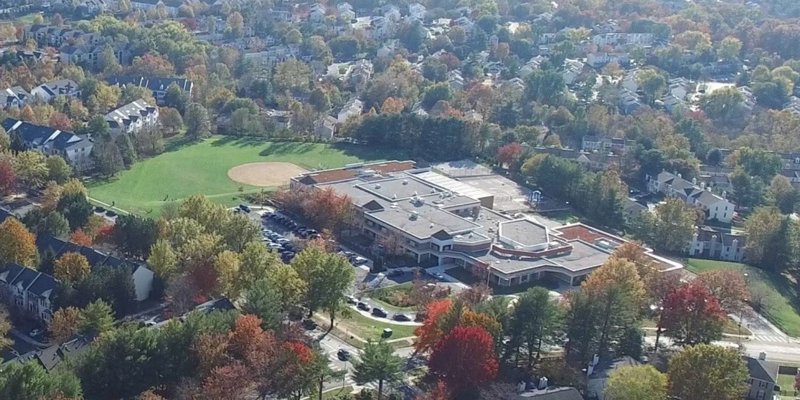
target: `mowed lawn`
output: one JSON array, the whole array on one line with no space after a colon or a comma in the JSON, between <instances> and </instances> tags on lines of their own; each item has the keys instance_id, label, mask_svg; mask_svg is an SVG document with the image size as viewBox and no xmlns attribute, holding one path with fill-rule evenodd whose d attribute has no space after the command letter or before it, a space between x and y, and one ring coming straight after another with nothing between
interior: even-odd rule
<instances>
[{"instance_id":1,"label":"mowed lawn","mask_svg":"<svg viewBox=\"0 0 800 400\"><path fill-rule=\"evenodd\" d=\"M221 203L235 204L243 193L258 191L262 188L238 184L226 176L229 169L240 164L255 162L290 162L309 170L341 167L347 164L365 161L377 161L404 157L370 149L363 146L292 142L273 142L217 136L195 143L174 145L161 155L135 163L130 170L124 171L108 181L89 182L90 197L124 210L143 215L157 215L164 204L181 200L195 194L203 194Z\"/></svg>"},{"instance_id":2,"label":"mowed lawn","mask_svg":"<svg viewBox=\"0 0 800 400\"><path fill-rule=\"evenodd\" d=\"M753 296L758 296L763 299L764 309L762 313L765 317L787 334L796 337L800 336L800 319L798 299L795 285L784 275L772 273L738 263L697 259L687 259L687 269L694 273L699 273L719 269L731 269L748 273L748 286Z\"/></svg>"}]
</instances>

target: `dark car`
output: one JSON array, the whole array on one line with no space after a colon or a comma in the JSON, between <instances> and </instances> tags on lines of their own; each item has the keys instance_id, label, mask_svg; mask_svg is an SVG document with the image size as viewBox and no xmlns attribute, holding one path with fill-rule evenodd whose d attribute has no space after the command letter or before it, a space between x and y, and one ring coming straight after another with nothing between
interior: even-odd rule
<instances>
[{"instance_id":1,"label":"dark car","mask_svg":"<svg viewBox=\"0 0 800 400\"><path fill-rule=\"evenodd\" d=\"M345 361L349 360L349 359L351 355L349 351L345 349L339 349L337 353L337 358L340 360Z\"/></svg>"},{"instance_id":2,"label":"dark car","mask_svg":"<svg viewBox=\"0 0 800 400\"><path fill-rule=\"evenodd\" d=\"M106 209L105 208L100 206L96 206L94 209L95 212L100 213L105 213Z\"/></svg>"},{"instance_id":3,"label":"dark car","mask_svg":"<svg viewBox=\"0 0 800 400\"><path fill-rule=\"evenodd\" d=\"M387 276L392 277L396 277L404 275L404 271L397 269L393 270L391 270L387 275Z\"/></svg>"},{"instance_id":4,"label":"dark car","mask_svg":"<svg viewBox=\"0 0 800 400\"><path fill-rule=\"evenodd\" d=\"M407 315L403 314L396 314L393 316L393 320L403 322L407 322L411 320Z\"/></svg>"},{"instance_id":5,"label":"dark car","mask_svg":"<svg viewBox=\"0 0 800 400\"><path fill-rule=\"evenodd\" d=\"M250 207L244 204L240 204L239 207L243 212L250 213L251 211Z\"/></svg>"},{"instance_id":6,"label":"dark car","mask_svg":"<svg viewBox=\"0 0 800 400\"><path fill-rule=\"evenodd\" d=\"M359 309L365 311L370 311L370 306L365 303L361 302L358 302L357 307Z\"/></svg>"},{"instance_id":7,"label":"dark car","mask_svg":"<svg viewBox=\"0 0 800 400\"><path fill-rule=\"evenodd\" d=\"M376 307L372 309L372 315L379 317L384 318L388 317L388 313L382 309L378 307Z\"/></svg>"}]
</instances>

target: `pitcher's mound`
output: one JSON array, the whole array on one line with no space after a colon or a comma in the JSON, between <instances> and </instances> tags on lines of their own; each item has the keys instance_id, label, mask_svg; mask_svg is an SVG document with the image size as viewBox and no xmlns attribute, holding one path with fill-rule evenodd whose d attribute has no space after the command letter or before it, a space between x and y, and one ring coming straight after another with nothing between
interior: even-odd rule
<instances>
[{"instance_id":1,"label":"pitcher's mound","mask_svg":"<svg viewBox=\"0 0 800 400\"><path fill-rule=\"evenodd\" d=\"M292 177L302 174L308 171L294 164L285 162L258 162L244 164L231 168L227 173L228 177L236 182L253 186L272 187L287 185Z\"/></svg>"}]
</instances>

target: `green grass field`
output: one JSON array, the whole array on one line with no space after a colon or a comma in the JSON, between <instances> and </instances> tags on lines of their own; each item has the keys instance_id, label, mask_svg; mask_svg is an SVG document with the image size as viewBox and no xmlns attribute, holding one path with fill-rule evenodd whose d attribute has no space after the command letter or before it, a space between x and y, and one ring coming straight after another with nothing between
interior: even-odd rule
<instances>
[{"instance_id":1,"label":"green grass field","mask_svg":"<svg viewBox=\"0 0 800 400\"><path fill-rule=\"evenodd\" d=\"M173 144L161 155L135 163L130 170L124 171L108 181L89 182L90 197L108 204L114 203L117 208L143 215L157 215L165 203L178 201L195 194L202 194L223 204L236 204L243 193L258 192L261 188L239 184L231 180L227 175L228 169L241 164L255 162L291 162L309 170L340 167L350 163L403 158L401 154L385 154L362 146L293 142L267 142L260 140L217 136L197 143Z\"/></svg>"},{"instance_id":2,"label":"green grass field","mask_svg":"<svg viewBox=\"0 0 800 400\"><path fill-rule=\"evenodd\" d=\"M800 316L795 285L784 275L772 273L738 263L711 260L687 259L687 270L696 273L719 269L732 269L748 273L747 281L752 297L757 296L762 299L763 308L762 313L765 317L789 335L796 337L800 336Z\"/></svg>"},{"instance_id":3,"label":"green grass field","mask_svg":"<svg viewBox=\"0 0 800 400\"><path fill-rule=\"evenodd\" d=\"M795 377L791 375L778 374L777 382L781 389L780 395L782 399L794 399L794 389Z\"/></svg>"}]
</instances>

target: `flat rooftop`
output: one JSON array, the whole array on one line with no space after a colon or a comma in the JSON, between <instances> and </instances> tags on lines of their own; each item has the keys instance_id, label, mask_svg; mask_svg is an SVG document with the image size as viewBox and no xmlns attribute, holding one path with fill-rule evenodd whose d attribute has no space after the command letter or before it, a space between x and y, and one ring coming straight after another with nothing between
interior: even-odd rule
<instances>
[{"instance_id":1,"label":"flat rooftop","mask_svg":"<svg viewBox=\"0 0 800 400\"><path fill-rule=\"evenodd\" d=\"M535 222L529 219L508 220L499 224L500 231L499 236L506 241L512 241L515 247L519 247L526 248L542 244L546 244L550 242L549 234L546 227Z\"/></svg>"},{"instance_id":2,"label":"flat rooftop","mask_svg":"<svg viewBox=\"0 0 800 400\"><path fill-rule=\"evenodd\" d=\"M428 237L441 230L453 235L469 231L480 227L479 225L466 219L427 203L418 206L407 202L402 202L395 205L387 202L381 202L382 210L370 212L367 215L383 223L404 231L412 236L423 239Z\"/></svg>"},{"instance_id":3,"label":"flat rooftop","mask_svg":"<svg viewBox=\"0 0 800 400\"><path fill-rule=\"evenodd\" d=\"M438 188L423 181L413 178L408 174L404 174L396 177L368 182L359 183L355 186L363 190L371 193L387 201L400 201L409 199L413 197L422 197L432 195L436 195L443 191Z\"/></svg>"},{"instance_id":4,"label":"flat rooftop","mask_svg":"<svg viewBox=\"0 0 800 400\"><path fill-rule=\"evenodd\" d=\"M381 162L366 164L359 164L349 167L309 172L296 178L300 182L307 185L314 185L341 181L356 178L361 174L369 170L379 174L386 175L391 173L414 169L417 164L413 161L398 161L394 160L392 161Z\"/></svg>"},{"instance_id":5,"label":"flat rooftop","mask_svg":"<svg viewBox=\"0 0 800 400\"><path fill-rule=\"evenodd\" d=\"M571 271L576 272L601 266L610 258L611 254L599 248L579 240L575 240L568 243L573 247L572 253L562 256L549 258L550 261L562 266Z\"/></svg>"},{"instance_id":6,"label":"flat rooftop","mask_svg":"<svg viewBox=\"0 0 800 400\"><path fill-rule=\"evenodd\" d=\"M456 180L449 177L433 171L426 171L414 175L423 180L458 194L476 199L481 199L491 197L494 195L485 190Z\"/></svg>"},{"instance_id":7,"label":"flat rooftop","mask_svg":"<svg viewBox=\"0 0 800 400\"><path fill-rule=\"evenodd\" d=\"M484 176L493 174L493 171L487 167L476 163L470 160L460 160L456 161L446 162L435 164L431 166L433 170L452 178L472 176Z\"/></svg>"},{"instance_id":8,"label":"flat rooftop","mask_svg":"<svg viewBox=\"0 0 800 400\"><path fill-rule=\"evenodd\" d=\"M605 263L611 257L610 253L604 251L604 250L581 241L572 241L568 243L573 247L572 253L566 255L542 258L533 260L529 259L523 259L523 260L499 256L490 252L484 255L477 257L478 260L485 262L493 269L503 274L508 275L526 271L535 272L535 269L546 267L557 268L562 268L572 272L577 273L598 267Z\"/></svg>"}]
</instances>

